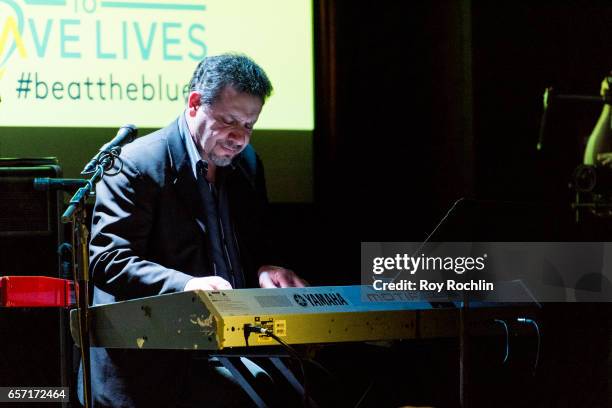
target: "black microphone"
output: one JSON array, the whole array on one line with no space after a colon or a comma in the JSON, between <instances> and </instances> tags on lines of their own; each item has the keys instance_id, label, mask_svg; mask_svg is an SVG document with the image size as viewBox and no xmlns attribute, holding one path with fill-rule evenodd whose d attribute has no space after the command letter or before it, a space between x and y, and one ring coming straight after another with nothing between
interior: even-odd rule
<instances>
[{"instance_id":1,"label":"black microphone","mask_svg":"<svg viewBox=\"0 0 612 408\"><path fill-rule=\"evenodd\" d=\"M131 142L136 138L138 131L137 126L130 124L128 124L121 127L114 138L109 142L103 145L98 152L84 168L81 174L86 174L93 173L98 165L102 162L102 159L108 156L113 150L117 151L122 146Z\"/></svg>"},{"instance_id":2,"label":"black microphone","mask_svg":"<svg viewBox=\"0 0 612 408\"><path fill-rule=\"evenodd\" d=\"M75 179L53 178L34 178L34 189L40 191L59 190L68 191L75 190L87 184L87 180L83 179Z\"/></svg>"}]
</instances>

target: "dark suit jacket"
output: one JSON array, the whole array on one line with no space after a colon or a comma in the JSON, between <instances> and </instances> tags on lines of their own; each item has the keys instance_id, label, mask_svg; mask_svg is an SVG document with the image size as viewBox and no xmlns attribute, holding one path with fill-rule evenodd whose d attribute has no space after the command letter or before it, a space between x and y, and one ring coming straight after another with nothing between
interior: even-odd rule
<instances>
[{"instance_id":1,"label":"dark suit jacket","mask_svg":"<svg viewBox=\"0 0 612 408\"><path fill-rule=\"evenodd\" d=\"M212 275L206 247L204 231L196 220L202 217L203 208L187 152L176 121L165 128L138 139L124 148L115 166L122 169L116 176L106 176L96 186L96 202L93 215L90 249L91 258L90 269L94 287L94 305L181 291L191 277ZM93 348L91 352L92 370L92 395L96 406L129 407L167 407L173 405L190 356L188 351L112 350ZM234 162L224 185L227 190L219 198L228 200L237 238L241 263L248 286L256 286L256 268L265 263L275 264L266 248L262 223L267 203L263 168L252 147L248 146Z\"/></svg>"}]
</instances>

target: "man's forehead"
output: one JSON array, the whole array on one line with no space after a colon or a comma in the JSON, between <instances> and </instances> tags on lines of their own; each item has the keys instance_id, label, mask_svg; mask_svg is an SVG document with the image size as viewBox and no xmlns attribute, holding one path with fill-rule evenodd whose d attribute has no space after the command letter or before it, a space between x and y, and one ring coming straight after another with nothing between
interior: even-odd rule
<instances>
[{"instance_id":1,"label":"man's forehead","mask_svg":"<svg viewBox=\"0 0 612 408\"><path fill-rule=\"evenodd\" d=\"M237 91L233 86L229 85L222 89L217 100L213 103L211 107L214 111L219 112L228 113L236 115L247 115L251 116L260 114L262 103L259 97L246 93Z\"/></svg>"}]
</instances>

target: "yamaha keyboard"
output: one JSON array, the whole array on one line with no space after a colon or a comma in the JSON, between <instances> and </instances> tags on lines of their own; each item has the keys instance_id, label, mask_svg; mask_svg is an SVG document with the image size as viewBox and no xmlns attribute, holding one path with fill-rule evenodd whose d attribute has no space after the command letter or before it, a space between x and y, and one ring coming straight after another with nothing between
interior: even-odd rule
<instances>
[{"instance_id":1,"label":"yamaha keyboard","mask_svg":"<svg viewBox=\"0 0 612 408\"><path fill-rule=\"evenodd\" d=\"M90 307L90 342L93 347L132 349L164 349L219 350L235 347L245 347L245 325L266 328L288 344L298 344L393 340L458 336L458 303L448 302L437 308L432 303L406 299L405 292L377 292L370 286L327 286L322 287L263 289L240 289L221 291L191 291L155 296ZM496 327L494 319L513 318L519 312L516 307L502 307L498 305L470 304L471 325L470 329L473 334L486 334ZM276 345L275 341L267 335L252 333L248 337L248 346ZM71 311L71 330L75 343L79 344L77 310Z\"/></svg>"}]
</instances>

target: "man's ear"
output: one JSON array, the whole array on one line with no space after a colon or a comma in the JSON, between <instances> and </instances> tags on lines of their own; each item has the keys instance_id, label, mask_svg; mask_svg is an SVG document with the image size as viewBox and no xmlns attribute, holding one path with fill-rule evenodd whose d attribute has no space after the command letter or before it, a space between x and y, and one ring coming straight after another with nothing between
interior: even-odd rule
<instances>
[{"instance_id":1,"label":"man's ear","mask_svg":"<svg viewBox=\"0 0 612 408\"><path fill-rule=\"evenodd\" d=\"M188 100L188 109L190 113L190 114L194 115L197 110L201 105L201 96L202 96L199 92L195 91L191 91L189 95Z\"/></svg>"}]
</instances>

